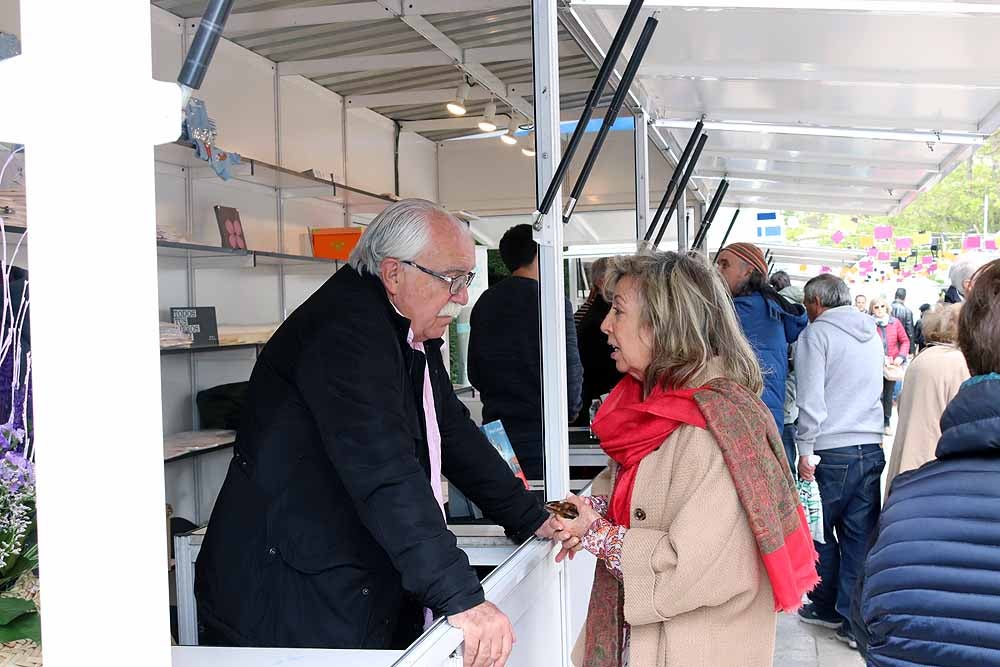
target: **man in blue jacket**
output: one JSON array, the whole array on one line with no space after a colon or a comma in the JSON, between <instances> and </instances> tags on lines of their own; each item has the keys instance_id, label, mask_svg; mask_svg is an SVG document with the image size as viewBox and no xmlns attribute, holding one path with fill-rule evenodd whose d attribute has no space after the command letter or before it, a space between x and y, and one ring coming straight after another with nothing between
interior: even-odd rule
<instances>
[{"instance_id":1,"label":"man in blue jacket","mask_svg":"<svg viewBox=\"0 0 1000 667\"><path fill-rule=\"evenodd\" d=\"M773 415L779 434L783 431L784 421L785 384L788 370L788 347L796 341L809 321L803 306L791 302L778 294L767 282L768 269L764 254L756 245L748 243L732 243L719 252L716 262L718 269L729 287L744 334L754 348L764 376L764 389L762 399Z\"/></svg>"},{"instance_id":2,"label":"man in blue jacket","mask_svg":"<svg viewBox=\"0 0 1000 667\"><path fill-rule=\"evenodd\" d=\"M941 416L941 436L936 451L937 459L895 478L879 522L877 536L865 562L860 602L854 609L853 623L870 667L914 667L928 665L974 665L978 667L1000 666L1000 517L1000 349L1000 260L988 264L976 275L974 286L967 292L960 317L958 343L973 377L965 383Z\"/></svg>"}]
</instances>

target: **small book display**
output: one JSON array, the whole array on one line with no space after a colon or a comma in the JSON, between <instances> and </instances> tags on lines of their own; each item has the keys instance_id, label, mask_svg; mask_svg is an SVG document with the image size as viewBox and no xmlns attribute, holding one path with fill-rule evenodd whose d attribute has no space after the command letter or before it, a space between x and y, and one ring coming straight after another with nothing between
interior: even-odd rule
<instances>
[{"instance_id":1,"label":"small book display","mask_svg":"<svg viewBox=\"0 0 1000 667\"><path fill-rule=\"evenodd\" d=\"M214 210L218 224L221 240L221 244L223 248L246 250L247 246L239 211L231 207L216 205Z\"/></svg>"}]
</instances>

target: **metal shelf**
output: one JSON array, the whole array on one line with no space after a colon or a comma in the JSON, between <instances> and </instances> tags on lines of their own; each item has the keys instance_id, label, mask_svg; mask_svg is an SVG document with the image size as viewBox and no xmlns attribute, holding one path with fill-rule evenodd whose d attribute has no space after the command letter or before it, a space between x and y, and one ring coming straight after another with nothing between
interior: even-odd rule
<instances>
[{"instance_id":1,"label":"metal shelf","mask_svg":"<svg viewBox=\"0 0 1000 667\"><path fill-rule=\"evenodd\" d=\"M343 203L350 201L352 206L368 204L376 207L394 202L392 198L342 184L335 181L297 172L246 156L241 156L241 163L230 167L230 172L234 181L281 190L284 198L302 197L317 198ZM154 150L154 161L184 168L213 179L219 178L206 161L198 158L193 144L179 141L175 143L156 146Z\"/></svg>"},{"instance_id":2,"label":"metal shelf","mask_svg":"<svg viewBox=\"0 0 1000 667\"><path fill-rule=\"evenodd\" d=\"M255 349L263 346L266 343L240 343L236 344L202 345L195 345L184 347L180 347L160 348L161 355L191 352L201 352L225 350L248 349Z\"/></svg>"}]
</instances>

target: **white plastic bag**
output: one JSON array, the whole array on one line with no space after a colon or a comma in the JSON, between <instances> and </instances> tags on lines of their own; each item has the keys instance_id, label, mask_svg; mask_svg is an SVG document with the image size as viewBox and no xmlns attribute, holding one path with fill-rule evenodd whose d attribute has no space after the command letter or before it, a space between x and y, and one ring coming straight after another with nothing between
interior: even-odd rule
<instances>
[{"instance_id":1,"label":"white plastic bag","mask_svg":"<svg viewBox=\"0 0 1000 667\"><path fill-rule=\"evenodd\" d=\"M818 543L825 544L822 500L820 494L818 483L814 479L810 481L799 479L797 485L801 503L804 509L812 537ZM820 456L812 455L809 459L810 465L818 465Z\"/></svg>"}]
</instances>

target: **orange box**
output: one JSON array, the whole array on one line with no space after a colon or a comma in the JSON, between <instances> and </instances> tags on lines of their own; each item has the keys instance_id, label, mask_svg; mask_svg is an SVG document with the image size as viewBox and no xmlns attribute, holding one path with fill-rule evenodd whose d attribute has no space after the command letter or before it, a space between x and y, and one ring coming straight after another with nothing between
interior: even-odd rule
<instances>
[{"instance_id":1,"label":"orange box","mask_svg":"<svg viewBox=\"0 0 1000 667\"><path fill-rule=\"evenodd\" d=\"M361 236L363 229L356 227L341 227L339 228L315 228L310 230L313 253L314 257L346 261Z\"/></svg>"}]
</instances>

